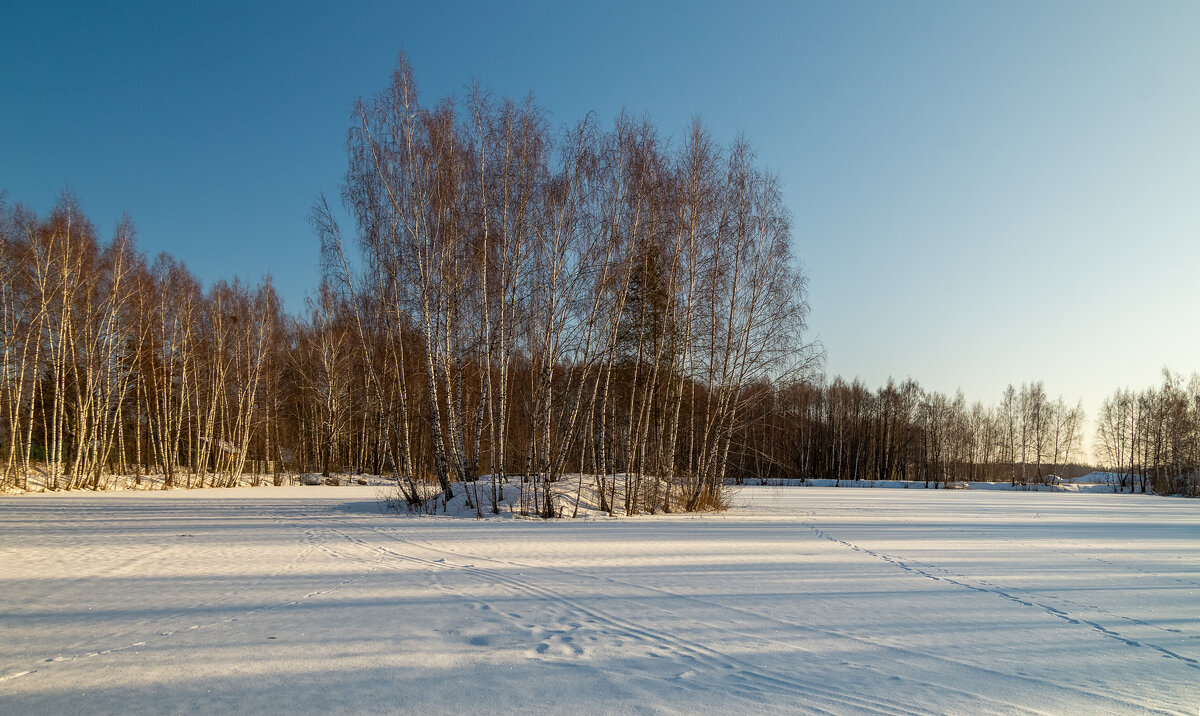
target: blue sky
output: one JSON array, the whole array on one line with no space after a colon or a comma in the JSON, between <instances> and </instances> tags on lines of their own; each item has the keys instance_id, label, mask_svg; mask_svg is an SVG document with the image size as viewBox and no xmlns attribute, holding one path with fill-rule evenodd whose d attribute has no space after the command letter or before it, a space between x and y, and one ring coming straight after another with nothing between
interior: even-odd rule
<instances>
[{"instance_id":1,"label":"blue sky","mask_svg":"<svg viewBox=\"0 0 1200 716\"><path fill-rule=\"evenodd\" d=\"M426 101L462 91L473 76L503 95L533 94L560 124L592 111L606 121L623 107L651 116L664 134L676 136L697 113L723 142L744 131L765 164L780 175L794 220L795 250L810 275L811 335L826 345L829 371L878 385L891 376L992 403L1008 383L1043 379L1049 394L1083 399L1091 418L1113 388L1154 384L1163 365L1188 374L1200 368L1200 300L1200 3L1080 2L893 2L461 3L5 3L0 15L0 189L43 213L69 185L105 236L124 209L134 217L145 252L169 251L205 280L271 273L288 309L297 313L317 280L317 245L304 216L320 192L337 196L344 167L343 141L353 100L381 89L401 48L408 52Z\"/></svg>"}]
</instances>

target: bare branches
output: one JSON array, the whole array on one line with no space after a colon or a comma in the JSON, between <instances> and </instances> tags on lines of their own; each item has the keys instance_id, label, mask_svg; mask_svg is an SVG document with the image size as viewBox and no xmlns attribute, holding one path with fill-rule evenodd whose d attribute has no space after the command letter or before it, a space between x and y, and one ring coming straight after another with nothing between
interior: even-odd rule
<instances>
[{"instance_id":1,"label":"bare branches","mask_svg":"<svg viewBox=\"0 0 1200 716\"><path fill-rule=\"evenodd\" d=\"M531 482L521 508L548 517L556 512L549 487L571 463L598 475L603 495L606 475L618 468L627 476L627 512L699 506L698 490L718 494L745 384L784 373L788 362L812 352L799 339L806 310L803 280L791 257L789 223L775 179L756 168L746 142L734 143L724 164L698 122L681 152L665 152L652 125L622 116L610 132L602 132L590 117L568 128L554 142L532 102L497 101L477 84L471 90L465 122L451 99L427 109L418 102L411 69L402 57L383 93L355 106L344 200L355 219L364 267L363 303L395 318L372 323L396 341L422 367L423 377L397 374L402 385L413 384L422 396L415 442L431 460L414 463L414 471L435 478L447 497L455 480L471 480L484 465L492 478L492 510L500 483L516 472ZM679 441L680 431L693 435L699 423L712 439ZM336 278L348 287L356 280L341 269ZM317 232L330 235L328 224L320 221Z\"/></svg>"},{"instance_id":2,"label":"bare branches","mask_svg":"<svg viewBox=\"0 0 1200 716\"><path fill-rule=\"evenodd\" d=\"M1164 368L1161 385L1138 393L1128 389L1117 390L1103 402L1097 422L1094 451L1098 459L1118 477L1114 489L1169 494L1200 495L1200 377L1194 374L1188 381Z\"/></svg>"}]
</instances>

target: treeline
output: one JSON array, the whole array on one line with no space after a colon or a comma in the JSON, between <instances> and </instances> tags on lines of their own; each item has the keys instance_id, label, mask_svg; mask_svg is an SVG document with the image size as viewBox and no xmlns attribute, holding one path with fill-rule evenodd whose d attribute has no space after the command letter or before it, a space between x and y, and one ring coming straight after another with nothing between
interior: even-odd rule
<instances>
[{"instance_id":1,"label":"treeline","mask_svg":"<svg viewBox=\"0 0 1200 716\"><path fill-rule=\"evenodd\" d=\"M828 477L837 480L1005 480L1020 485L1070 473L1081 459L1082 409L1048 397L1040 381L1009 388L993 407L924 389L912 380L877 388L818 375L819 351L805 341L805 282L792 253L790 224L776 177L760 167L744 139L720 146L697 121L680 141L661 138L651 122L622 115L604 129L591 116L557 131L534 103L494 98L477 85L461 105L450 98L423 106L403 57L382 94L356 104L347 138L348 166L341 198L354 227L345 238L330 205L322 199L309 217L322 243L323 281L300 318L285 315L270 283L217 282L205 291L185 267L164 254L151 261L137 250L132 222L124 218L106 244L69 194L45 218L0 196L0 453L4 485L22 487L38 471L49 489L104 488L106 475L163 475L165 486L208 487L302 472L390 474L410 504L465 488L479 510L498 510L504 482L522 485L520 511L547 516L562 513L553 486L565 475L578 475L606 511L628 513L703 509L721 504L727 479ZM1158 390L1114 393L1100 411L1096 456L1145 490L1195 493L1200 440L1200 378L1187 383L1168 374Z\"/></svg>"},{"instance_id":2,"label":"treeline","mask_svg":"<svg viewBox=\"0 0 1200 716\"><path fill-rule=\"evenodd\" d=\"M732 468L737 479L764 478L858 480L923 480L927 486L964 481L1009 481L1014 485L1045 481L1049 476L1072 477L1083 457L1081 443L1085 417L1081 405L1070 406L1060 397L1051 401L1040 381L1007 388L999 405L985 407L980 401L968 404L961 391L952 396L923 389L912 379L872 390L856 380L849 383L838 377L830 381L797 381L782 387L751 386L747 400L747 420L734 442L738 447Z\"/></svg>"},{"instance_id":3,"label":"treeline","mask_svg":"<svg viewBox=\"0 0 1200 716\"><path fill-rule=\"evenodd\" d=\"M1148 488L1158 494L1200 495L1200 375L1193 373L1188 381L1164 368L1161 386L1137 392L1121 388L1103 401L1097 421L1095 456L1117 475L1121 487L1146 492Z\"/></svg>"},{"instance_id":4,"label":"treeline","mask_svg":"<svg viewBox=\"0 0 1200 716\"><path fill-rule=\"evenodd\" d=\"M284 315L269 279L255 286L218 281L206 291L185 267L164 253L151 261L137 249L133 223L123 218L106 244L72 195L66 194L46 217L0 198L0 484L25 489L34 474L47 489L104 488L110 476L162 475L164 487L226 486L271 475L279 482L287 473L352 469L380 473L386 469L381 415L372 410L359 353L351 351L349 313L323 291L301 320Z\"/></svg>"}]
</instances>

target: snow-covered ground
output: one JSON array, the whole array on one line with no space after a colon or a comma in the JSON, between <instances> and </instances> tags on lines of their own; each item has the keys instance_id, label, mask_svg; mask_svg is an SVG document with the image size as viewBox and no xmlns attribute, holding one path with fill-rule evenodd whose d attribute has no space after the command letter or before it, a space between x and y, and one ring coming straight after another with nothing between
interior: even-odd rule
<instances>
[{"instance_id":1,"label":"snow-covered ground","mask_svg":"<svg viewBox=\"0 0 1200 716\"><path fill-rule=\"evenodd\" d=\"M374 487L286 487L178 492L25 495L0 500L0 713L464 713L1195 714L1200 706L1200 501L1107 494L745 487L727 514L560 521L486 520L382 515Z\"/></svg>"}]
</instances>

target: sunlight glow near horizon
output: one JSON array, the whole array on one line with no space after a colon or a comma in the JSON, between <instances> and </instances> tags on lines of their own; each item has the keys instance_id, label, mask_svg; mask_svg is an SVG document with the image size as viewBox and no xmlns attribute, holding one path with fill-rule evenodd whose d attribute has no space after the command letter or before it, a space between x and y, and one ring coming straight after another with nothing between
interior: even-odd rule
<instances>
[{"instance_id":1,"label":"sunlight glow near horizon","mask_svg":"<svg viewBox=\"0 0 1200 716\"><path fill-rule=\"evenodd\" d=\"M612 4L572 8L541 2L512 8L470 3L441 7L379 5L110 6L50 2L0 9L0 79L7 90L0 120L0 189L43 214L69 184L105 239L123 209L131 213L146 253L170 252L206 281L271 273L289 311L299 313L318 280L318 244L304 218L320 191L336 198L345 164L343 145L353 99L380 90L400 49L407 50L426 103L457 93L476 75L499 94L533 94L558 126L592 111L605 123L622 108L649 115L665 135L678 137L692 115L700 114L721 144L744 131L766 166L779 173L793 218L795 252L809 272L811 335L827 347L827 372L878 387L891 376L991 405L1009 383L1043 380L1048 395L1082 399L1090 420L1113 389L1157 384L1162 366L1186 375L1199 369L1200 334L1195 331L1200 261L1200 43L1200 5L1193 3L758 3L736 9L717 3Z\"/></svg>"}]
</instances>

